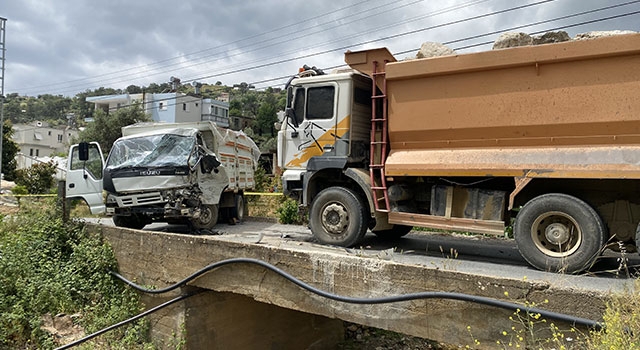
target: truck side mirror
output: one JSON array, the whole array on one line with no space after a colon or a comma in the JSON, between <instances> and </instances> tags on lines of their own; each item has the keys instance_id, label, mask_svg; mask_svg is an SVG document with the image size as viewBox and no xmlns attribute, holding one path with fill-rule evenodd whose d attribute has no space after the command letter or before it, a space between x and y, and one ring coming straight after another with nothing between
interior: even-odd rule
<instances>
[{"instance_id":1,"label":"truck side mirror","mask_svg":"<svg viewBox=\"0 0 640 350\"><path fill-rule=\"evenodd\" d=\"M78 145L78 152L79 160L81 161L85 161L89 160L89 143L85 142L80 142Z\"/></svg>"},{"instance_id":2,"label":"truck side mirror","mask_svg":"<svg viewBox=\"0 0 640 350\"><path fill-rule=\"evenodd\" d=\"M297 128L299 126L297 121L294 109L289 107L285 109L285 115L287 119L292 121L294 126Z\"/></svg>"},{"instance_id":3,"label":"truck side mirror","mask_svg":"<svg viewBox=\"0 0 640 350\"><path fill-rule=\"evenodd\" d=\"M201 162L201 169L202 173L210 173L215 170L216 174L217 172L216 168L220 166L221 164L214 155L207 154L202 157Z\"/></svg>"}]
</instances>

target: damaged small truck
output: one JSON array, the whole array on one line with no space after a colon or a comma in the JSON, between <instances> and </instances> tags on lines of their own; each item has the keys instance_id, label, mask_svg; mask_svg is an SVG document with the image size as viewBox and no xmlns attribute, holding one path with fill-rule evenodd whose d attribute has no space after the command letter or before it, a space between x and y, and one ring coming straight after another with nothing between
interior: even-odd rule
<instances>
[{"instance_id":1,"label":"damaged small truck","mask_svg":"<svg viewBox=\"0 0 640 350\"><path fill-rule=\"evenodd\" d=\"M107 213L117 226L139 229L155 221L179 224L189 224L193 230L211 230L221 217L232 223L242 220L246 212L244 191L254 188L254 174L260 153L255 143L243 133L218 127L213 122L193 122L189 123L139 123L122 128L122 137L115 141L105 162L99 144L95 142L72 145L69 150L66 180L66 199L83 199L89 206L92 214Z\"/></svg>"}]
</instances>

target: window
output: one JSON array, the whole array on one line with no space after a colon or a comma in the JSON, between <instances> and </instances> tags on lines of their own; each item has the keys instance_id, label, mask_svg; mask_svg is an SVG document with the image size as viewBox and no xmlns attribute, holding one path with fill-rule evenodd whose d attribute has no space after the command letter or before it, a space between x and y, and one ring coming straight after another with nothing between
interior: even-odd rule
<instances>
[{"instance_id":1,"label":"window","mask_svg":"<svg viewBox=\"0 0 640 350\"><path fill-rule=\"evenodd\" d=\"M182 109L184 110L182 111L189 112L188 103L183 103Z\"/></svg>"},{"instance_id":2,"label":"window","mask_svg":"<svg viewBox=\"0 0 640 350\"><path fill-rule=\"evenodd\" d=\"M48 136L51 136L52 132L50 131L48 131Z\"/></svg>"},{"instance_id":3,"label":"window","mask_svg":"<svg viewBox=\"0 0 640 350\"><path fill-rule=\"evenodd\" d=\"M159 102L159 110L167 110L167 104L166 106L165 102Z\"/></svg>"},{"instance_id":4,"label":"window","mask_svg":"<svg viewBox=\"0 0 640 350\"><path fill-rule=\"evenodd\" d=\"M63 135L61 134L59 134L57 138L59 143L62 143L63 139Z\"/></svg>"},{"instance_id":5,"label":"window","mask_svg":"<svg viewBox=\"0 0 640 350\"><path fill-rule=\"evenodd\" d=\"M30 154L28 155L33 156L34 150L32 149L30 149Z\"/></svg>"},{"instance_id":6,"label":"window","mask_svg":"<svg viewBox=\"0 0 640 350\"><path fill-rule=\"evenodd\" d=\"M324 87L319 87L309 88L307 92L308 96L306 118L310 120L317 119L329 119L333 117L334 111L334 91L336 89L332 86L328 86Z\"/></svg>"},{"instance_id":7,"label":"window","mask_svg":"<svg viewBox=\"0 0 640 350\"><path fill-rule=\"evenodd\" d=\"M299 125L304 119L304 115L305 95L305 90L302 88L298 88L300 89L296 89L294 105L294 110L296 121Z\"/></svg>"},{"instance_id":8,"label":"window","mask_svg":"<svg viewBox=\"0 0 640 350\"><path fill-rule=\"evenodd\" d=\"M84 167L93 178L98 179L102 179L102 162L100 154L98 147L94 144L89 144L89 160L85 161L80 161L79 156L78 147L76 146L73 148L71 156L71 170L83 169Z\"/></svg>"},{"instance_id":9,"label":"window","mask_svg":"<svg viewBox=\"0 0 640 350\"><path fill-rule=\"evenodd\" d=\"M36 149L36 157L40 156L39 155L39 149Z\"/></svg>"}]
</instances>

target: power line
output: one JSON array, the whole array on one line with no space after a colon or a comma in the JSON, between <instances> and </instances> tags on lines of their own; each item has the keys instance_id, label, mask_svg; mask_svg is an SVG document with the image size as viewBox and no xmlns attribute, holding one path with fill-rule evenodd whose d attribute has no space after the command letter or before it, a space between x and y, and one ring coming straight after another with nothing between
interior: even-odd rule
<instances>
[{"instance_id":1,"label":"power line","mask_svg":"<svg viewBox=\"0 0 640 350\"><path fill-rule=\"evenodd\" d=\"M562 16L547 20L535 22L528 24L516 26L496 31L444 42L442 44L447 45L470 40L520 29L548 23L570 18L607 10L624 6L640 2L640 0L635 0L624 3L581 12L570 15ZM627 13L605 17L593 20L590 20L572 24L555 27L529 33L531 35L535 35L557 30L580 26L620 18L637 14L640 14L640 10ZM484 41L486 42L472 44L453 48L455 50L462 50L495 43L492 41ZM253 82L250 83L253 85L274 81L288 79L290 75ZM419 50L419 48L412 49L393 53L394 56L410 53ZM322 68L324 70L334 69L347 66L342 64L340 65Z\"/></svg>"},{"instance_id":2,"label":"power line","mask_svg":"<svg viewBox=\"0 0 640 350\"><path fill-rule=\"evenodd\" d=\"M178 68L169 70L165 70L153 73L159 69L167 68L173 66L179 65L180 63L173 64L135 73L139 76L133 77L130 75L114 77L100 83L101 84L111 83L130 82L132 78L141 79L162 74L166 74L201 65L213 62L207 59L206 61L184 65ZM263 45L250 50L243 51L235 54L225 56L225 58L233 57L260 50L284 43L289 43L295 40L328 31L330 28L297 36L292 38L288 36L281 40L275 43L267 45ZM425 0L415 0L409 3L398 5L392 8L379 13L375 13L361 18L355 19L349 22L344 22L337 26L331 27L335 28L376 16L387 14L391 11L393 11ZM360 12L358 15L385 7L391 4L383 4L383 5L371 8ZM87 86L84 84L66 86L70 89L60 91L65 92L75 91L77 87ZM227 51L198 58L198 60L211 57L219 56L223 56L230 51ZM302 30L305 31L334 21L327 21ZM264 44L277 39L282 39L278 37L265 40L260 43ZM490 0L475 0L468 2L484 2ZM240 46L235 50L253 45L249 44L250 45ZM151 72L151 74L143 74ZM244 64L249 64L245 62Z\"/></svg>"},{"instance_id":3,"label":"power line","mask_svg":"<svg viewBox=\"0 0 640 350\"><path fill-rule=\"evenodd\" d=\"M187 57L196 54L210 51L241 42L256 38L280 31L280 30L292 27L297 25L306 23L306 22L345 10L367 2L367 0L363 0L353 4L334 10L328 12L304 19L300 21L276 28L269 31L257 34L230 42L205 49L154 62L147 64L107 73L90 77L77 79L64 82L54 83L42 85L29 86L22 89L30 89L34 88L47 87L64 84L71 82L82 81L115 74L127 72L143 68L148 66L171 61L174 60Z\"/></svg>"},{"instance_id":4,"label":"power line","mask_svg":"<svg viewBox=\"0 0 640 350\"><path fill-rule=\"evenodd\" d=\"M134 77L130 74L113 77L99 83L101 85L108 83L112 84L117 83L131 81L132 78L141 79L177 71L196 66L213 62L214 60L204 60L206 61L190 64L185 66L180 62L170 64L133 73ZM210 55L195 58L194 61L219 56L228 58L265 48L273 46L278 44L290 42L292 39L286 35L284 39L274 44L268 45L264 45L255 49L232 55L224 55L231 51L218 52ZM385 4L358 12L358 15L392 5L397 5L393 8L373 15L380 15L396 9L425 0L414 0L413 2L403 5L385 3ZM76 81L83 81L92 79L97 76L92 77L45 85L44 86L64 85ZM245 38L226 44L220 45L216 47L199 51L200 52L210 51L216 48L219 48L247 40L249 38ZM113 75L119 72L125 72L141 68L145 68L145 66L139 66L112 73L107 73L96 77ZM66 86L67 90L62 90L61 92L75 91L79 87L87 86L84 84L75 84L77 85ZM268 33L276 32L284 28L290 27L295 24L291 24L262 34L252 36L251 38L262 36ZM302 30L303 32L313 28L334 22L336 20L331 20L326 22L320 23ZM295 25L333 13L339 10L335 10L325 14L316 16L300 22L296 22ZM161 61L147 65L147 67L163 62L171 61L178 58L191 55L187 54L178 57ZM281 36L260 41L261 45L262 44L281 38ZM236 50L251 46L254 44L248 44L233 49ZM166 68L179 65L183 65L175 69L167 70ZM338 19L350 18L354 15L348 15ZM319 33L330 30L325 29L314 33ZM347 25L349 23L343 23L336 27ZM356 5L344 7L342 10L355 6ZM157 71L164 68L165 70Z\"/></svg>"},{"instance_id":5,"label":"power line","mask_svg":"<svg viewBox=\"0 0 640 350\"><path fill-rule=\"evenodd\" d=\"M607 6L600 8L581 12L569 15L562 16L551 19L508 28L479 35L471 36L442 43L446 45L454 43L466 41L486 36L492 35L538 25L584 15L602 11L620 7L640 2L640 0L635 0L620 4ZM636 11L617 15L566 25L531 33L533 35L555 30L563 29L578 26L610 20L633 15L640 13L640 11ZM494 43L492 41L485 42L458 47L454 50L461 50ZM250 83L253 85L265 82L280 80L289 78L290 75ZM407 53L419 50L416 47L415 49L394 53L394 55L406 54ZM326 70L345 66L343 65L339 65L337 66L322 68ZM344 48L333 49L333 51L344 49ZM479 15L482 16L486 16L491 14ZM510 10L501 10L501 12ZM442 26L445 24L437 25L438 26ZM276 85L268 87L276 87ZM310 56L314 55L306 55Z\"/></svg>"}]
</instances>

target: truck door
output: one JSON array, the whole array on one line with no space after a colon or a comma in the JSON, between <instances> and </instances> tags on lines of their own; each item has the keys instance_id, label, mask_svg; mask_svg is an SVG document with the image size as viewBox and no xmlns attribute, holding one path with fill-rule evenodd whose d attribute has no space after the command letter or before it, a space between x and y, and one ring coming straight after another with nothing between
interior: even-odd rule
<instances>
[{"instance_id":1,"label":"truck door","mask_svg":"<svg viewBox=\"0 0 640 350\"><path fill-rule=\"evenodd\" d=\"M71 145L68 156L66 178L66 198L71 199L84 199L90 208L92 214L98 214L105 211L105 207L102 194L103 186L103 180L102 180L104 164L102 153L97 142Z\"/></svg>"},{"instance_id":2,"label":"truck door","mask_svg":"<svg viewBox=\"0 0 640 350\"><path fill-rule=\"evenodd\" d=\"M334 82L329 84L300 87L293 87L293 99L291 108L286 119L287 124L284 133L284 151L282 155L285 169L305 169L308 161L311 157L333 152L336 140L336 111L338 86Z\"/></svg>"}]
</instances>

